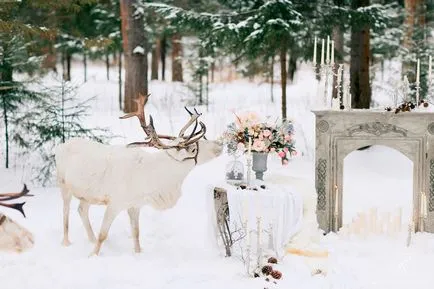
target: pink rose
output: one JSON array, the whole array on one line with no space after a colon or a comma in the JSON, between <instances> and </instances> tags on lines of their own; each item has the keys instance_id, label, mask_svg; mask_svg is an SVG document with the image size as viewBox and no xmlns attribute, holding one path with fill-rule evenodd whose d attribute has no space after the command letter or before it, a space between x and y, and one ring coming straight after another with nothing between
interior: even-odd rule
<instances>
[{"instance_id":1,"label":"pink rose","mask_svg":"<svg viewBox=\"0 0 434 289\"><path fill-rule=\"evenodd\" d=\"M284 158L286 155L287 154L283 151L279 151L281 152L278 152L279 157Z\"/></svg>"},{"instance_id":2,"label":"pink rose","mask_svg":"<svg viewBox=\"0 0 434 289\"><path fill-rule=\"evenodd\" d=\"M265 137L267 137L271 136L271 131L267 129L268 130L264 130L263 132L263 136Z\"/></svg>"},{"instance_id":3,"label":"pink rose","mask_svg":"<svg viewBox=\"0 0 434 289\"><path fill-rule=\"evenodd\" d=\"M264 138L263 134L261 132L258 136L258 139L262 141Z\"/></svg>"},{"instance_id":4,"label":"pink rose","mask_svg":"<svg viewBox=\"0 0 434 289\"><path fill-rule=\"evenodd\" d=\"M289 149L286 147L283 149L285 153L288 153Z\"/></svg>"},{"instance_id":5,"label":"pink rose","mask_svg":"<svg viewBox=\"0 0 434 289\"><path fill-rule=\"evenodd\" d=\"M275 152L275 148L273 146L271 149L270 147L270 152Z\"/></svg>"},{"instance_id":6,"label":"pink rose","mask_svg":"<svg viewBox=\"0 0 434 289\"><path fill-rule=\"evenodd\" d=\"M288 160L284 159L283 158L282 163L283 165L287 165L288 164Z\"/></svg>"},{"instance_id":7,"label":"pink rose","mask_svg":"<svg viewBox=\"0 0 434 289\"><path fill-rule=\"evenodd\" d=\"M297 151L294 151L292 152L291 153L292 156L297 156Z\"/></svg>"},{"instance_id":8,"label":"pink rose","mask_svg":"<svg viewBox=\"0 0 434 289\"><path fill-rule=\"evenodd\" d=\"M291 139L291 135L285 135L284 139L286 140L284 141L290 141Z\"/></svg>"},{"instance_id":9,"label":"pink rose","mask_svg":"<svg viewBox=\"0 0 434 289\"><path fill-rule=\"evenodd\" d=\"M265 143L263 141L256 139L255 139L252 146L252 150L260 152L265 150L266 148Z\"/></svg>"}]
</instances>

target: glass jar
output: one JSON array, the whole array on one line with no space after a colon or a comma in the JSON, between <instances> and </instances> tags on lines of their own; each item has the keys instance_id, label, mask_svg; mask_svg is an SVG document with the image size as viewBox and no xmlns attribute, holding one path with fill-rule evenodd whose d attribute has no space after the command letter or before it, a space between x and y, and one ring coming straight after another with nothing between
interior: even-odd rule
<instances>
[{"instance_id":1,"label":"glass jar","mask_svg":"<svg viewBox=\"0 0 434 289\"><path fill-rule=\"evenodd\" d=\"M243 182L244 178L244 164L239 160L240 156L240 154L236 152L235 152L230 156L232 156L232 160L227 163L226 168L226 181L231 184L240 184Z\"/></svg>"}]
</instances>

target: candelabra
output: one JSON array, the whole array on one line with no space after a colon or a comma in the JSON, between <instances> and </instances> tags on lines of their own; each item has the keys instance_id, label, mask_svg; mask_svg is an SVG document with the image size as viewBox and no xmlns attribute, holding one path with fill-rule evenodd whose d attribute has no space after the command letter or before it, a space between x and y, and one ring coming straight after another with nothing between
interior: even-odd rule
<instances>
[{"instance_id":1,"label":"candelabra","mask_svg":"<svg viewBox=\"0 0 434 289\"><path fill-rule=\"evenodd\" d=\"M316 63L314 63L314 71L320 78L324 80L323 101L323 105L325 108L329 108L333 109L333 105L334 99L329 90L331 80L333 84L333 78L336 77L336 83L334 87L337 91L337 99L339 103L339 110L347 109L347 110L351 108L350 86L349 79L349 75L345 72L344 68L344 64L338 64L327 62L329 63L321 63L317 74L316 69Z\"/></svg>"}]
</instances>

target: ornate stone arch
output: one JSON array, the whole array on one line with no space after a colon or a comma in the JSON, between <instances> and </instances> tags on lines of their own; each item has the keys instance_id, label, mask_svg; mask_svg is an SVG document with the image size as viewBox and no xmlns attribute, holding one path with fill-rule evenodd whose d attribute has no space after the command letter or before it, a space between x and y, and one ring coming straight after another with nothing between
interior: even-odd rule
<instances>
[{"instance_id":1,"label":"ornate stone arch","mask_svg":"<svg viewBox=\"0 0 434 289\"><path fill-rule=\"evenodd\" d=\"M434 113L426 112L409 112L396 114L392 112L367 110L337 111L325 111L314 111L316 118L316 166L317 216L320 227L326 232L337 231L342 225L343 166L343 160L351 152L361 147L371 145L384 145L395 149L410 159L413 163L413 213L417 231L420 231L419 217L420 192L426 192L428 199L428 218L425 224L425 231L434 232ZM335 194L333 189L336 185L339 189L338 193L339 202L338 215L334 215Z\"/></svg>"}]
</instances>

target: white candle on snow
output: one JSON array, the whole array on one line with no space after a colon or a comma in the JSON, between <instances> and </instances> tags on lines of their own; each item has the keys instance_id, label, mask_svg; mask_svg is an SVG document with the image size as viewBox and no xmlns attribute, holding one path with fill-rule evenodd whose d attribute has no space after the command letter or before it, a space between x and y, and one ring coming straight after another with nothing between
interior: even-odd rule
<instances>
[{"instance_id":1,"label":"white candle on snow","mask_svg":"<svg viewBox=\"0 0 434 289\"><path fill-rule=\"evenodd\" d=\"M316 65L317 51L317 37L315 37L314 42L314 48L313 61L313 65Z\"/></svg>"},{"instance_id":2,"label":"white candle on snow","mask_svg":"<svg viewBox=\"0 0 434 289\"><path fill-rule=\"evenodd\" d=\"M331 44L331 65L334 65L334 42L332 39Z\"/></svg>"},{"instance_id":3,"label":"white candle on snow","mask_svg":"<svg viewBox=\"0 0 434 289\"><path fill-rule=\"evenodd\" d=\"M416 79L416 83L419 84L420 80L420 59L417 59L417 68Z\"/></svg>"},{"instance_id":4,"label":"white candle on snow","mask_svg":"<svg viewBox=\"0 0 434 289\"><path fill-rule=\"evenodd\" d=\"M327 36L327 46L326 59L326 63L329 64L330 62L330 38L331 37Z\"/></svg>"},{"instance_id":5,"label":"white candle on snow","mask_svg":"<svg viewBox=\"0 0 434 289\"><path fill-rule=\"evenodd\" d=\"M322 39L322 43L321 56L321 65L325 64L324 63L324 39Z\"/></svg>"}]
</instances>

